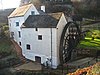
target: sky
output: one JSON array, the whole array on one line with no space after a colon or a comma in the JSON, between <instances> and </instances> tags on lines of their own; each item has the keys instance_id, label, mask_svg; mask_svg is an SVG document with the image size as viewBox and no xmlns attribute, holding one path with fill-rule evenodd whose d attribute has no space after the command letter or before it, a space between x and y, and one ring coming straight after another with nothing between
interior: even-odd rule
<instances>
[{"instance_id":1,"label":"sky","mask_svg":"<svg viewBox=\"0 0 100 75\"><path fill-rule=\"evenodd\" d=\"M0 0L0 9L6 9L11 8L15 8L19 6L21 0Z\"/></svg>"}]
</instances>

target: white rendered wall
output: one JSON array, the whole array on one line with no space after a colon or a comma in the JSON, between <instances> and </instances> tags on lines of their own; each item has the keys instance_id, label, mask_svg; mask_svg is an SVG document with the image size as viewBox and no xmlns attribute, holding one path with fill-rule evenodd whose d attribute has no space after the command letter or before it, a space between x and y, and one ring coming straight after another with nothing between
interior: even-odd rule
<instances>
[{"instance_id":1,"label":"white rendered wall","mask_svg":"<svg viewBox=\"0 0 100 75\"><path fill-rule=\"evenodd\" d=\"M35 56L37 56L41 57L41 61L42 65L44 62L45 64L47 60L48 59L46 58L51 59L51 29L52 31L52 67L55 68L57 67L58 63L57 58L58 60L57 53L57 43L56 36L57 38L56 33L56 28L51 28L53 29L47 28L38 28L38 31L35 31L35 28L22 28L22 52L25 57L31 60L35 61ZM26 44L30 44L31 46L31 50L27 50L26 48ZM38 35L42 35L42 40L38 40ZM49 63L51 64L50 61Z\"/></svg>"},{"instance_id":2,"label":"white rendered wall","mask_svg":"<svg viewBox=\"0 0 100 75\"><path fill-rule=\"evenodd\" d=\"M31 11L34 11L36 13L33 15L39 15L39 13L35 7L36 6L32 5L29 10L28 10L24 16L24 20L26 20L27 19L30 14L31 16Z\"/></svg>"},{"instance_id":3,"label":"white rendered wall","mask_svg":"<svg viewBox=\"0 0 100 75\"><path fill-rule=\"evenodd\" d=\"M32 5L29 9L24 16L17 17L9 18L8 17L9 27L10 32L14 32L14 40L19 44L20 41L21 43L21 36L19 39L18 31L22 32L21 31L21 26L25 21L28 17L30 14L31 16L31 11L34 11L35 12L34 16L35 15L39 14L36 8ZM19 22L19 26L16 26L16 22Z\"/></svg>"},{"instance_id":4,"label":"white rendered wall","mask_svg":"<svg viewBox=\"0 0 100 75\"><path fill-rule=\"evenodd\" d=\"M18 44L19 42L20 40L21 42L21 38L19 38L18 31L21 31L21 27L20 29L21 26L24 22L24 17L18 17L14 18L10 18L9 21L9 28L10 32L14 32L14 39ZM16 22L19 22L19 26L16 26Z\"/></svg>"},{"instance_id":5,"label":"white rendered wall","mask_svg":"<svg viewBox=\"0 0 100 75\"><path fill-rule=\"evenodd\" d=\"M59 22L57 26L57 48L58 60L58 61L60 65L59 54L59 50L60 40L63 29L67 23L66 19L63 13L62 15Z\"/></svg>"}]
</instances>

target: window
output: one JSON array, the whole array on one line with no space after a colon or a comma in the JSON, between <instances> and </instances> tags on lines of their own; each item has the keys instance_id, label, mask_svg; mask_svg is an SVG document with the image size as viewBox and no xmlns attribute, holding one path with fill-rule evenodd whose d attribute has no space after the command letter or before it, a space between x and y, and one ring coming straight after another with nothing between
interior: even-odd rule
<instances>
[{"instance_id":1,"label":"window","mask_svg":"<svg viewBox=\"0 0 100 75\"><path fill-rule=\"evenodd\" d=\"M19 31L18 30L19 38L21 37L21 32Z\"/></svg>"},{"instance_id":2,"label":"window","mask_svg":"<svg viewBox=\"0 0 100 75\"><path fill-rule=\"evenodd\" d=\"M35 56L35 61L39 63L41 63L41 57L37 56Z\"/></svg>"},{"instance_id":3,"label":"window","mask_svg":"<svg viewBox=\"0 0 100 75\"><path fill-rule=\"evenodd\" d=\"M19 42L20 47L21 46L21 42Z\"/></svg>"},{"instance_id":4,"label":"window","mask_svg":"<svg viewBox=\"0 0 100 75\"><path fill-rule=\"evenodd\" d=\"M31 15L35 15L35 12L33 11L31 11Z\"/></svg>"},{"instance_id":5,"label":"window","mask_svg":"<svg viewBox=\"0 0 100 75\"><path fill-rule=\"evenodd\" d=\"M16 26L19 26L19 22L16 22Z\"/></svg>"},{"instance_id":6,"label":"window","mask_svg":"<svg viewBox=\"0 0 100 75\"><path fill-rule=\"evenodd\" d=\"M11 32L11 38L14 39L14 32Z\"/></svg>"},{"instance_id":7,"label":"window","mask_svg":"<svg viewBox=\"0 0 100 75\"><path fill-rule=\"evenodd\" d=\"M14 32L11 32L11 35L14 35Z\"/></svg>"},{"instance_id":8,"label":"window","mask_svg":"<svg viewBox=\"0 0 100 75\"><path fill-rule=\"evenodd\" d=\"M35 27L35 31L38 31L37 27L36 29Z\"/></svg>"},{"instance_id":9,"label":"window","mask_svg":"<svg viewBox=\"0 0 100 75\"><path fill-rule=\"evenodd\" d=\"M42 40L42 35L38 35L38 40Z\"/></svg>"},{"instance_id":10,"label":"window","mask_svg":"<svg viewBox=\"0 0 100 75\"><path fill-rule=\"evenodd\" d=\"M11 23L8 24L11 26Z\"/></svg>"},{"instance_id":11,"label":"window","mask_svg":"<svg viewBox=\"0 0 100 75\"><path fill-rule=\"evenodd\" d=\"M27 43L26 47L29 51L30 49L30 45L28 44Z\"/></svg>"}]
</instances>

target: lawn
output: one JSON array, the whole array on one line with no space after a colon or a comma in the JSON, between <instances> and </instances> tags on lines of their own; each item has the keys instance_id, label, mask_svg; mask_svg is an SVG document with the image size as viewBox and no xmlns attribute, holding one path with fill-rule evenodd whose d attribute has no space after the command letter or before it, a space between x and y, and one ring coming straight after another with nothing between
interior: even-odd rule
<instances>
[{"instance_id":1,"label":"lawn","mask_svg":"<svg viewBox=\"0 0 100 75\"><path fill-rule=\"evenodd\" d=\"M91 49L100 50L100 39L96 39L92 40L92 38L85 38L85 39L81 41L79 45L77 46L78 48L87 49Z\"/></svg>"}]
</instances>

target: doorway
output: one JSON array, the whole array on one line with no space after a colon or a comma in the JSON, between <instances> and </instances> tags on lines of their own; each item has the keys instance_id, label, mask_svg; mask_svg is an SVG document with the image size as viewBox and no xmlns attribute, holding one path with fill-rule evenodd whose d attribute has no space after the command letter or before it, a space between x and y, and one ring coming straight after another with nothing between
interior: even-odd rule
<instances>
[{"instance_id":1,"label":"doorway","mask_svg":"<svg viewBox=\"0 0 100 75\"><path fill-rule=\"evenodd\" d=\"M41 57L37 56L35 56L35 61L39 63L41 63Z\"/></svg>"}]
</instances>

